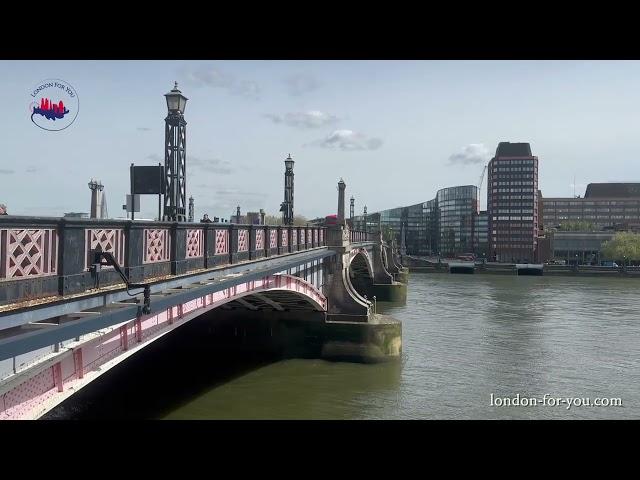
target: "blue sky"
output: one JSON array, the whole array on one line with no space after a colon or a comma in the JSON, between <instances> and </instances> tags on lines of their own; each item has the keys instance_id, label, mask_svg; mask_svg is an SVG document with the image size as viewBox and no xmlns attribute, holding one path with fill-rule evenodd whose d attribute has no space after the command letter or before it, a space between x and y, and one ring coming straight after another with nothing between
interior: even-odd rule
<instances>
[{"instance_id":1,"label":"blue sky","mask_svg":"<svg viewBox=\"0 0 640 480\"><path fill-rule=\"evenodd\" d=\"M11 214L58 216L70 211L89 211L90 192L86 185L92 176L104 183L111 217L123 216L122 205L129 186L129 164L153 164L163 160L165 97L175 80L187 98L187 192L195 197L196 213L229 217L239 203L243 212L263 209L276 215L282 200L284 160L289 152L295 160L295 212L311 218L336 212L337 203L336 185L341 176L347 184L347 196L355 195L357 214L366 203L369 212L433 199L438 188L478 183L484 163L490 159L500 141L529 142L540 161L540 187L544 196L571 196L575 177L577 194L583 194L587 183L606 181L640 181L640 166L637 161L637 131L640 126L640 61L267 61L0 61L0 85L4 94L0 129L3 147L0 159L0 203L6 203ZM80 99L80 112L74 124L62 131L45 131L31 124L28 111L31 88L45 78L61 78L74 86ZM157 210L157 197L143 197L141 217L153 218Z\"/></svg>"}]
</instances>

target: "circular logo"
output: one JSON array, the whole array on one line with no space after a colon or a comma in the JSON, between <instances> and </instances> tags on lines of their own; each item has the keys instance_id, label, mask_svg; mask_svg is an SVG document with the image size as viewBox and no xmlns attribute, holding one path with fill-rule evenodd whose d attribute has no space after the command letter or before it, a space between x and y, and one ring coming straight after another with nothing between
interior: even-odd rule
<instances>
[{"instance_id":1,"label":"circular logo","mask_svg":"<svg viewBox=\"0 0 640 480\"><path fill-rule=\"evenodd\" d=\"M54 131L62 130L70 126L75 120L79 111L79 99L77 93L73 87L65 81L58 79L47 79L38 83L30 92L31 102L29 106L29 112L31 120L35 125L43 129Z\"/></svg>"}]
</instances>

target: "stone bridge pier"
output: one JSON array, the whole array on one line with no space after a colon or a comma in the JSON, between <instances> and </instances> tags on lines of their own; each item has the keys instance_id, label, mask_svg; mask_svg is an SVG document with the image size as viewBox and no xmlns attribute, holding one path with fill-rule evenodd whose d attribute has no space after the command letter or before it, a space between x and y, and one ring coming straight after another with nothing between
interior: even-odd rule
<instances>
[{"instance_id":1,"label":"stone bridge pier","mask_svg":"<svg viewBox=\"0 0 640 480\"><path fill-rule=\"evenodd\" d=\"M377 312L377 301L406 301L406 284L396 280L394 276L403 274L402 267L388 260L387 252L380 233L374 235L363 232L352 232L344 220L344 195L346 186L342 180L339 184L338 215L338 224L327 229L327 246L337 254L326 258L324 268L327 279L324 289L328 304L326 322L328 336L321 353L324 358L345 359L354 358L377 361L399 357L401 355L402 337L401 322L389 316Z\"/></svg>"},{"instance_id":2,"label":"stone bridge pier","mask_svg":"<svg viewBox=\"0 0 640 480\"><path fill-rule=\"evenodd\" d=\"M400 255L398 255L397 247L394 240L391 246L384 242L383 243L385 254L385 265L387 266L387 270L391 273L396 281L404 284L408 284L408 277L409 269L403 266L401 260Z\"/></svg>"}]
</instances>

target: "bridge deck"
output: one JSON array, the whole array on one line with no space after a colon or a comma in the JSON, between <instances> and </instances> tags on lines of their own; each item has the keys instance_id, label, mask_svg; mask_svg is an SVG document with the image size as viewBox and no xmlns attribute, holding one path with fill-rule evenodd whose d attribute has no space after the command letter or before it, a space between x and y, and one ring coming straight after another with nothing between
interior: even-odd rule
<instances>
[{"instance_id":1,"label":"bridge deck","mask_svg":"<svg viewBox=\"0 0 640 480\"><path fill-rule=\"evenodd\" d=\"M143 294L130 297L123 286L119 288L107 288L81 295L74 295L69 298L59 298L35 307L22 307L0 314L0 361L9 358L104 328L139 316ZM214 293L285 271L296 266L325 258L336 254L324 246L316 249L213 269L198 273L156 281L151 288L151 315L155 315L171 307Z\"/></svg>"}]
</instances>

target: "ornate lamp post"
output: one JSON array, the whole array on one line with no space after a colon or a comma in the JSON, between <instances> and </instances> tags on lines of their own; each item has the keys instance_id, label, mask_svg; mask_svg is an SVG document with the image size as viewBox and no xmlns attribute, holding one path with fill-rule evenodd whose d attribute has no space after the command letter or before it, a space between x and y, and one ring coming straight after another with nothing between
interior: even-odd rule
<instances>
[{"instance_id":1,"label":"ornate lamp post","mask_svg":"<svg viewBox=\"0 0 640 480\"><path fill-rule=\"evenodd\" d=\"M366 234L368 230L367 213L367 207L365 204L364 209L363 215L364 219L364 228L365 234Z\"/></svg>"},{"instance_id":2,"label":"ornate lamp post","mask_svg":"<svg viewBox=\"0 0 640 480\"><path fill-rule=\"evenodd\" d=\"M293 209L294 205L293 201L294 197L294 171L293 173L294 162L290 155L290 153L285 161L285 175L284 196L284 200L281 205L280 209L283 213L283 225L292 225L294 217Z\"/></svg>"},{"instance_id":3,"label":"ornate lamp post","mask_svg":"<svg viewBox=\"0 0 640 480\"><path fill-rule=\"evenodd\" d=\"M190 222L194 222L194 200L193 196L190 196L189 199L189 206L188 221Z\"/></svg>"},{"instance_id":4,"label":"ornate lamp post","mask_svg":"<svg viewBox=\"0 0 640 480\"><path fill-rule=\"evenodd\" d=\"M104 187L101 182L91 179L88 185L91 191L91 209L90 218L101 218L100 205L101 204L100 199L101 193ZM133 212L132 215L133 218Z\"/></svg>"},{"instance_id":5,"label":"ornate lamp post","mask_svg":"<svg viewBox=\"0 0 640 480\"><path fill-rule=\"evenodd\" d=\"M352 227L353 225L354 212L355 204L355 198L352 196L351 195L350 202L350 219L352 223Z\"/></svg>"},{"instance_id":6,"label":"ornate lamp post","mask_svg":"<svg viewBox=\"0 0 640 480\"><path fill-rule=\"evenodd\" d=\"M188 99L178 89L176 81L175 86L169 93L165 94L168 110L168 114L165 120L165 183L164 210L163 219L169 221L187 221L186 208L186 124L184 117L184 110Z\"/></svg>"}]
</instances>

